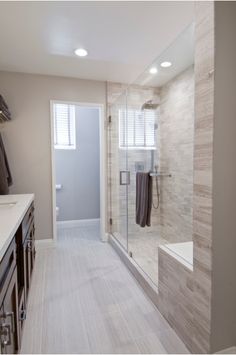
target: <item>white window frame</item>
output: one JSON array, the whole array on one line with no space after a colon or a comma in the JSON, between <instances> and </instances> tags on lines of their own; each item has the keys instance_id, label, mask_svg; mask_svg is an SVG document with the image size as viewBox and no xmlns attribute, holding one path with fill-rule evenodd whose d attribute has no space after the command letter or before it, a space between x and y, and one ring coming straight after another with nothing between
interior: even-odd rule
<instances>
[{"instance_id":1,"label":"white window frame","mask_svg":"<svg viewBox=\"0 0 236 355\"><path fill-rule=\"evenodd\" d=\"M55 103L68 103L76 106L85 107L95 107L99 109L99 121L100 143L100 223L100 237L103 242L108 241L109 235L106 231L106 212L107 208L106 204L107 198L107 191L106 187L107 175L107 171L106 167L107 163L107 148L105 142L106 135L105 128L105 111L104 104L98 103L88 103L84 102L68 101L57 100L53 99L55 100L50 100L50 117L51 139L51 167L52 171L51 178L52 202L52 209L53 221L52 225L53 229L53 239L46 239L50 242L52 241L56 243L57 239L57 231L56 208L56 177L55 160L54 137L54 128L53 105Z\"/></svg>"},{"instance_id":2,"label":"white window frame","mask_svg":"<svg viewBox=\"0 0 236 355\"><path fill-rule=\"evenodd\" d=\"M146 129L145 120L144 123L144 145L138 145L140 144L134 145L128 145L121 144L124 140L124 136L122 139L121 135L123 135L125 130L124 131L124 127L122 131L121 127L122 113L123 115L125 111L127 116L127 112L131 111L135 111L135 114L140 114L143 112L139 109L134 107L133 108L129 108L128 110L125 108L121 108L118 110L119 122L119 149L124 150L128 149L129 150L155 150L157 149L156 145L156 141L157 137L154 137L154 145L152 146L147 146L146 143L146 136L145 127ZM134 121L134 132L133 132L134 138L135 136L136 132L135 123ZM154 131L155 133L155 129L154 127ZM134 139L134 143L135 141L135 137ZM157 122L153 123L156 124Z\"/></svg>"},{"instance_id":3,"label":"white window frame","mask_svg":"<svg viewBox=\"0 0 236 355\"><path fill-rule=\"evenodd\" d=\"M75 112L76 106L70 103L64 102L53 102L53 113L54 133L54 149L61 150L75 150L76 148L76 123ZM68 132L70 136L70 138L72 134L72 144L60 144L56 143L56 141L55 137L57 133L56 130L57 121L56 118L56 105L67 105L69 110L69 117L68 125L71 127L68 127ZM71 128L72 126L72 130Z\"/></svg>"}]
</instances>

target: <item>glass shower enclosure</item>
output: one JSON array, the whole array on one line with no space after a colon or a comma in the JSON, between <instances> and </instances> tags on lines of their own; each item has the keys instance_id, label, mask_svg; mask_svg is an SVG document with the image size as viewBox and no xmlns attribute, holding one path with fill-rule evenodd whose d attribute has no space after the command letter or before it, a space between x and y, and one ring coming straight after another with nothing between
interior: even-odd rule
<instances>
[{"instance_id":1,"label":"glass shower enclosure","mask_svg":"<svg viewBox=\"0 0 236 355\"><path fill-rule=\"evenodd\" d=\"M194 51L194 28L192 24L147 69L132 85L109 83L108 88L108 112L110 119L108 130L109 134L108 142L109 156L110 216L112 224L112 235L126 252L144 272L153 284L158 285L158 246L165 244L186 242L192 240L193 148L194 114L194 69L193 65ZM150 226L141 227L136 221L136 175L141 172L149 173L152 183L152 205ZM169 68L164 68L160 65L167 59L171 61L173 65ZM149 70L156 67L157 72L154 76Z\"/></svg>"}]
</instances>

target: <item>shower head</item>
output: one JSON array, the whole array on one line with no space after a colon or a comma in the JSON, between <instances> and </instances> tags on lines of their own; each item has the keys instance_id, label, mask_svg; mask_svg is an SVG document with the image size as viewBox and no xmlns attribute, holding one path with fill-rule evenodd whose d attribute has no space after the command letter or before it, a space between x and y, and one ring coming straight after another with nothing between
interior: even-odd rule
<instances>
[{"instance_id":1,"label":"shower head","mask_svg":"<svg viewBox=\"0 0 236 355\"><path fill-rule=\"evenodd\" d=\"M159 105L158 103L153 103L153 101L152 100L148 100L150 101L146 101L143 105L142 104L141 111L146 110L156 110Z\"/></svg>"}]
</instances>

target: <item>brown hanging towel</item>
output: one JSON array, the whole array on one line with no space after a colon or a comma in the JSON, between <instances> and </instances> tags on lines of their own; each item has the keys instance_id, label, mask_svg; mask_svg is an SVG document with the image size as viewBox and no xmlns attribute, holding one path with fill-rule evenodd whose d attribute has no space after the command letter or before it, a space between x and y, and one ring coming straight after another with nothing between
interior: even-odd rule
<instances>
[{"instance_id":1,"label":"brown hanging towel","mask_svg":"<svg viewBox=\"0 0 236 355\"><path fill-rule=\"evenodd\" d=\"M152 199L152 179L149 174L150 173L137 172L136 175L136 224L140 225L141 227L150 226L151 226L151 221Z\"/></svg>"}]
</instances>

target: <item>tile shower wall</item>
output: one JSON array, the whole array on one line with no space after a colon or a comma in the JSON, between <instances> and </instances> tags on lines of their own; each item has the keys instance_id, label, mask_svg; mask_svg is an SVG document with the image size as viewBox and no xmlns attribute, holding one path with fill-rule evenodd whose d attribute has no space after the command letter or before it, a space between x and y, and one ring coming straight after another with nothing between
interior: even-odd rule
<instances>
[{"instance_id":1,"label":"tile shower wall","mask_svg":"<svg viewBox=\"0 0 236 355\"><path fill-rule=\"evenodd\" d=\"M193 160L194 128L194 69L191 67L182 73L162 87L160 93L161 102L160 109L160 125L159 129L160 149L160 171L171 173L171 178L167 177L160 178L161 192L160 218L161 226L161 236L170 242L180 242L192 240L192 228L193 214L192 210L193 200Z\"/></svg>"}]
</instances>

